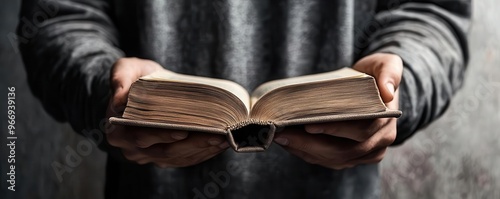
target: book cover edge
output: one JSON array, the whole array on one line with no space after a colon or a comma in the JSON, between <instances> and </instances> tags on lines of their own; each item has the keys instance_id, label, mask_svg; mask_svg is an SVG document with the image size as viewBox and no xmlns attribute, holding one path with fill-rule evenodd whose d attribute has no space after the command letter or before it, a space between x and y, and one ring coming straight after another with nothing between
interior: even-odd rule
<instances>
[{"instance_id":1,"label":"book cover edge","mask_svg":"<svg viewBox=\"0 0 500 199\"><path fill-rule=\"evenodd\" d=\"M402 112L398 110L392 110L388 109L382 112L371 113L349 114L329 115L325 116L311 117L305 118L295 119L280 121L275 121L274 124L278 127L290 126L295 125L299 125L317 123L334 122L338 121L355 120L371 119L380 118L387 118L392 117L399 118L402 114Z\"/></svg>"},{"instance_id":2,"label":"book cover edge","mask_svg":"<svg viewBox=\"0 0 500 199\"><path fill-rule=\"evenodd\" d=\"M200 127L188 125L169 124L157 122L144 121L128 119L120 117L110 117L108 121L112 124L130 126L148 127L151 128L173 129L179 130L194 131L212 133L224 135L228 133L228 131L224 129L215 128L211 127Z\"/></svg>"}]
</instances>

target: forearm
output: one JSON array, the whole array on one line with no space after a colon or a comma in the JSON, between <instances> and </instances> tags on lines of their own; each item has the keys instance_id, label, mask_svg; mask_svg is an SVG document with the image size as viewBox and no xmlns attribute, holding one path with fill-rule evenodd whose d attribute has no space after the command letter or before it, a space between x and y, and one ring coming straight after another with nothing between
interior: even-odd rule
<instances>
[{"instance_id":1,"label":"forearm","mask_svg":"<svg viewBox=\"0 0 500 199\"><path fill-rule=\"evenodd\" d=\"M370 37L370 44L365 50L365 54L371 54L377 52L393 53L399 55L404 62L404 69L402 82L400 86L400 108L403 112L403 116L398 121L398 134L394 144L400 144L417 130L428 124L440 116L446 109L453 95L461 86L468 56L466 34L468 26L469 14L466 7L471 5L469 1L461 1L452 8L442 7L441 3L435 4L429 1L422 3L407 3L394 10L384 11L377 14L376 19L382 26Z\"/></svg>"},{"instance_id":2,"label":"forearm","mask_svg":"<svg viewBox=\"0 0 500 199\"><path fill-rule=\"evenodd\" d=\"M111 21L105 12L107 3L100 1L87 1L83 3L68 1L50 1L54 13L45 13L49 18L38 24L33 34L24 28L30 25L30 21L22 21L18 27L18 35L27 39L20 42L20 48L27 73L30 86L35 96L39 98L47 111L55 118L61 121L68 121L79 134L82 130L99 129L99 123L105 116L105 112L110 93L109 84L109 71L116 59L122 56L122 52L117 47L116 32ZM33 19L35 13L46 12L39 7L39 1L24 1L22 7L21 18Z\"/></svg>"}]
</instances>

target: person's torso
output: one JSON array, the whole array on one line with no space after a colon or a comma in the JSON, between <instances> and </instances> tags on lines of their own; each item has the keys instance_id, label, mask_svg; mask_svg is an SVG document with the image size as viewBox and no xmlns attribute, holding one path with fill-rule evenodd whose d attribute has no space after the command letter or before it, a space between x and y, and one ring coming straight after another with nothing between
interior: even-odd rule
<instances>
[{"instance_id":1,"label":"person's torso","mask_svg":"<svg viewBox=\"0 0 500 199\"><path fill-rule=\"evenodd\" d=\"M248 1L227 1L145 0L124 3L116 0L111 11L120 34L120 47L127 55L150 59L175 72L228 79L239 83L249 91L269 80L332 70L350 66L364 48L362 27L373 18L376 1L353 1L349 0L331 1L262 0ZM213 196L228 198L363 198L375 196L377 191L377 165L368 165L342 171L336 171L309 164L290 154L274 143L265 153L240 154L229 150L222 154L199 165L180 169L155 169L153 179L155 192L152 198L167 196L178 198L213 198ZM227 185L223 180L225 176L229 176Z\"/></svg>"}]
</instances>

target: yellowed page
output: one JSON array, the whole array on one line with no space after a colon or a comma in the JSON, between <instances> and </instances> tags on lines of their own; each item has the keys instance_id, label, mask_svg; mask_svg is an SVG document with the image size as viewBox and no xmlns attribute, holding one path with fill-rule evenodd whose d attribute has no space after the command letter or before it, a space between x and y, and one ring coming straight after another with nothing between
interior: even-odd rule
<instances>
[{"instance_id":1,"label":"yellowed page","mask_svg":"<svg viewBox=\"0 0 500 199\"><path fill-rule=\"evenodd\" d=\"M296 77L272 81L265 83L261 85L252 92L251 97L251 107L265 94L274 89L281 87L297 84L303 84L321 81L338 79L345 78L360 77L364 77L368 75L360 72L350 68L344 68L342 69L330 72L315 74Z\"/></svg>"},{"instance_id":2,"label":"yellowed page","mask_svg":"<svg viewBox=\"0 0 500 199\"><path fill-rule=\"evenodd\" d=\"M170 81L175 82L194 83L207 85L212 86L226 90L232 93L242 101L245 105L247 109L247 112L250 112L250 98L248 92L240 85L234 82L226 80L213 78L186 75L175 73L171 71L166 70L162 70L140 78L144 80L149 80Z\"/></svg>"}]
</instances>

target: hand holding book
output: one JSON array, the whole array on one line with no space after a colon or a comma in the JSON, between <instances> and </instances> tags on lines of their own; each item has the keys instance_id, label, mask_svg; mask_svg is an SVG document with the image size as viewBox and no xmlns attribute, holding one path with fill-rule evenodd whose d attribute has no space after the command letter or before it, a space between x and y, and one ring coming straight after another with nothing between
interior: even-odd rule
<instances>
[{"instance_id":1,"label":"hand holding book","mask_svg":"<svg viewBox=\"0 0 500 199\"><path fill-rule=\"evenodd\" d=\"M393 143L396 136L396 126L397 122L396 118L375 118L377 119L364 120L346 121L318 124L307 124L303 130L294 128L286 129L282 132L276 134L275 141L293 154L312 164L318 164L329 168L338 169L346 168L361 164L366 164L379 162L383 157L388 146ZM386 104L389 109L397 110L399 102L399 92L398 87L401 80L403 64L401 60L398 56L389 54L374 54L364 58L354 65L354 69L374 76L380 91L382 99Z\"/></svg>"},{"instance_id":2,"label":"hand holding book","mask_svg":"<svg viewBox=\"0 0 500 199\"><path fill-rule=\"evenodd\" d=\"M166 129L130 126L114 125L108 129L106 136L109 143L113 146L120 148L127 159L136 162L140 164L153 163L160 167L183 167L197 164L211 158L220 153L229 147L225 137L221 135L202 133L189 133L183 130ZM122 58L115 63L111 72L111 86L113 93L108 106L107 113L107 117L118 117L122 115L127 103L128 94L132 83L141 77L156 72L164 70L161 66L152 61L134 58Z\"/></svg>"},{"instance_id":3,"label":"hand holding book","mask_svg":"<svg viewBox=\"0 0 500 199\"><path fill-rule=\"evenodd\" d=\"M226 80L177 74L163 69L155 63L154 70L146 70L150 73L135 72L132 80L140 78L131 85L117 87L113 77L113 83L117 91L130 88L127 98L114 96L112 102L118 101L127 106L122 114L114 114L110 119L111 124L120 124L121 133L111 133L107 136L112 145L122 148L128 159L141 163L152 162L161 166L186 166L198 163L212 157L227 148L222 135L226 136L231 147L238 152L247 152L264 151L273 141L276 129L283 127L316 124L320 123L395 117L399 117L402 113L395 107L387 107L382 100L376 84L382 81L376 81L372 76L347 68L335 71L266 82L250 93L238 84ZM142 133L138 131L131 136L126 133L133 126L145 132L154 129L167 129L162 133ZM175 140L168 140L181 131L186 135L189 130L189 136ZM391 90L383 86L382 95L392 96ZM377 78L394 80L385 76L386 73L374 74ZM368 64L364 70L369 71L370 67L379 67ZM140 143L147 139L151 144ZM194 139L200 136L207 136L202 139ZM136 66L127 70L137 70ZM158 139L148 139L154 136ZM127 85L131 82L128 78Z\"/></svg>"}]
</instances>

